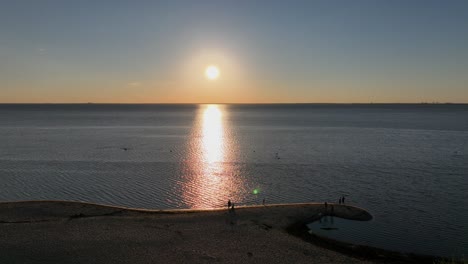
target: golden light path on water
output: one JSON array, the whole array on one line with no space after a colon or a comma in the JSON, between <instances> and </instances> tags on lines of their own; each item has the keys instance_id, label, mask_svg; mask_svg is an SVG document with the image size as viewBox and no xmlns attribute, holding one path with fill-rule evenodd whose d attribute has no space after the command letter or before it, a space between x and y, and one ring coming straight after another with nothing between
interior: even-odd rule
<instances>
[{"instance_id":1,"label":"golden light path on water","mask_svg":"<svg viewBox=\"0 0 468 264\"><path fill-rule=\"evenodd\" d=\"M203 155L203 159L205 163L211 164L215 162L220 162L224 161L223 154L223 147L224 139L222 119L222 114L218 106L214 105L208 105L203 114L203 123L202 128L203 132L202 137Z\"/></svg>"},{"instance_id":2,"label":"golden light path on water","mask_svg":"<svg viewBox=\"0 0 468 264\"><path fill-rule=\"evenodd\" d=\"M189 150L183 180L180 184L182 185L182 195L184 204L192 208L207 208L220 207L225 205L230 198L233 201L242 201L247 192L243 179L231 161L232 157L236 151L236 145L232 136L229 132L229 127L226 123L226 118L227 112L222 105L201 105L197 115L189 141Z\"/></svg>"}]
</instances>

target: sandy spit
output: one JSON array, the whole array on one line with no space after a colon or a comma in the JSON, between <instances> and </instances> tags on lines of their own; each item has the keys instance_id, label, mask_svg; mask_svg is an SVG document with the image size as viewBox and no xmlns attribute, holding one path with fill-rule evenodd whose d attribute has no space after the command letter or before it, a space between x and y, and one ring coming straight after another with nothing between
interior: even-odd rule
<instances>
[{"instance_id":1,"label":"sandy spit","mask_svg":"<svg viewBox=\"0 0 468 264\"><path fill-rule=\"evenodd\" d=\"M77 202L52 201L0 202L0 263L374 263L367 260L359 259L317 246L285 231L292 226L304 224L317 218L320 213L326 213L324 205L316 203L237 207L234 211L224 208L209 210L141 210ZM373 217L365 210L354 206L333 204L334 214L343 218L359 220L368 220ZM329 214L331 205L327 205Z\"/></svg>"}]
</instances>

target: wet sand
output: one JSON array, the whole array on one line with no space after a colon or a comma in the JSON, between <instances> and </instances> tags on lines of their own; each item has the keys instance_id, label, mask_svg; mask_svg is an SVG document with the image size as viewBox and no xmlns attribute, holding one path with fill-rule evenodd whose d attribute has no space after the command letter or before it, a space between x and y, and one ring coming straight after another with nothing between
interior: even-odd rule
<instances>
[{"instance_id":1,"label":"wet sand","mask_svg":"<svg viewBox=\"0 0 468 264\"><path fill-rule=\"evenodd\" d=\"M299 237L293 235L295 227L301 228L304 224L317 219L319 213L325 213L324 205L316 203L237 207L233 213L225 208L210 210L140 210L75 202L51 201L22 202L0 203L0 263L374 263L370 261L353 257L306 242ZM357 207L334 204L334 215L343 218L359 220L368 220L373 217L365 210Z\"/></svg>"}]
</instances>

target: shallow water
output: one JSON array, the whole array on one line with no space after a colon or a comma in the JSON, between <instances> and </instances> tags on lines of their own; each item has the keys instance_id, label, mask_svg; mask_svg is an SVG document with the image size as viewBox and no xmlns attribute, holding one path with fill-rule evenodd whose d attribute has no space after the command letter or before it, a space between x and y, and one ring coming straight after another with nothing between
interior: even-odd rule
<instances>
[{"instance_id":1,"label":"shallow water","mask_svg":"<svg viewBox=\"0 0 468 264\"><path fill-rule=\"evenodd\" d=\"M0 105L0 199L9 201L47 199L76 200L143 208L202 208L223 206L229 198L238 204L259 204L264 197L268 203L322 201L337 202L340 196L346 195L346 202L366 208L374 215L372 232L394 244L404 245L409 251L450 256L454 254L468 255L468 177L468 106L464 105L99 105Z\"/></svg>"},{"instance_id":2,"label":"shallow water","mask_svg":"<svg viewBox=\"0 0 468 264\"><path fill-rule=\"evenodd\" d=\"M378 221L356 221L343 219L341 218L328 216L323 218L308 225L310 232L320 236L327 237L340 241L360 245L364 245L393 251L441 256L456 257L463 256L464 248L464 237L456 237L456 242L446 243L439 243L443 238L440 232L432 234L430 238L417 233L424 232L424 230L418 226L413 227L401 226L398 228L386 228ZM410 232L408 228L417 229ZM418 243L418 247L414 247L414 243ZM400 238L405 237L405 239Z\"/></svg>"}]
</instances>

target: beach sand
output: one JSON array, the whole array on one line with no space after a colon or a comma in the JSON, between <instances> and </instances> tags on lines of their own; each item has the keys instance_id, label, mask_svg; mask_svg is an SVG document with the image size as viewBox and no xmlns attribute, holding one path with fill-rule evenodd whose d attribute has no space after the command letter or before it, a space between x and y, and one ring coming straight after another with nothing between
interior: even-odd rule
<instances>
[{"instance_id":1,"label":"beach sand","mask_svg":"<svg viewBox=\"0 0 468 264\"><path fill-rule=\"evenodd\" d=\"M76 202L50 201L0 203L0 263L372 263L317 246L285 231L295 225L302 225L317 218L318 214L324 211L324 205L316 203L237 207L234 212L224 209L204 210L139 210ZM373 217L363 209L351 206L334 204L334 215L349 219L368 220Z\"/></svg>"}]
</instances>

